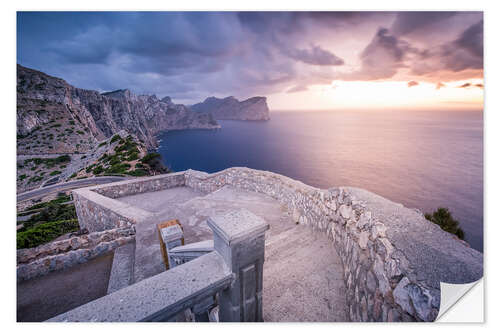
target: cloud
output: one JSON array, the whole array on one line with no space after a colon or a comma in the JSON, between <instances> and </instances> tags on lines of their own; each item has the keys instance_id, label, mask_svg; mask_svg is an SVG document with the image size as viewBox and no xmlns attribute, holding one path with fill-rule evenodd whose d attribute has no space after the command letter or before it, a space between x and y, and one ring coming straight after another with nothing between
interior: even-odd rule
<instances>
[{"instance_id":1,"label":"cloud","mask_svg":"<svg viewBox=\"0 0 500 333\"><path fill-rule=\"evenodd\" d=\"M381 80L394 78L421 82L433 76L438 80L449 81L450 75L469 75L460 79L467 80L475 77L468 74L482 71L482 15L476 13L358 12L17 12L17 61L22 64L63 78L77 87L99 90L113 90L127 87L137 93L150 92L160 96L169 95L188 104L213 95L233 95L240 99L255 95L268 95L277 92L286 92L321 84L328 85L334 80ZM427 43L427 36L440 43ZM405 77L397 76L407 72L411 74ZM447 30L446 39L440 33Z\"/></svg>"},{"instance_id":2,"label":"cloud","mask_svg":"<svg viewBox=\"0 0 500 333\"><path fill-rule=\"evenodd\" d=\"M293 93L307 91L308 89L308 87L307 86L297 85L299 86L295 86L287 90L286 93Z\"/></svg>"},{"instance_id":3,"label":"cloud","mask_svg":"<svg viewBox=\"0 0 500 333\"><path fill-rule=\"evenodd\" d=\"M475 56L482 59L483 55L483 20L482 20L474 24L468 28L459 36L457 40L455 40L454 44L468 51Z\"/></svg>"},{"instance_id":4,"label":"cloud","mask_svg":"<svg viewBox=\"0 0 500 333\"><path fill-rule=\"evenodd\" d=\"M412 11L410 12L401 12L397 13L396 18L390 30L397 36L402 36L406 35L423 30L427 30L457 14L457 12L426 12Z\"/></svg>"},{"instance_id":5,"label":"cloud","mask_svg":"<svg viewBox=\"0 0 500 333\"><path fill-rule=\"evenodd\" d=\"M477 84L473 84L469 82L467 82L461 85L457 87L460 88L472 88L476 87L477 88L482 88L480 89L484 88L484 85L480 83Z\"/></svg>"},{"instance_id":6,"label":"cloud","mask_svg":"<svg viewBox=\"0 0 500 333\"><path fill-rule=\"evenodd\" d=\"M438 90L444 87L446 87L446 85L444 83L440 82L439 81L436 85L436 90Z\"/></svg>"},{"instance_id":7,"label":"cloud","mask_svg":"<svg viewBox=\"0 0 500 333\"><path fill-rule=\"evenodd\" d=\"M287 50L286 54L293 59L306 63L314 65L327 66L339 66L344 64L344 61L329 51L323 49L319 46L312 46L312 48L308 50L306 49L295 49Z\"/></svg>"},{"instance_id":8,"label":"cloud","mask_svg":"<svg viewBox=\"0 0 500 333\"><path fill-rule=\"evenodd\" d=\"M416 81L412 81L414 80L410 81L407 83L407 85L410 89L411 87L419 85L420 84Z\"/></svg>"},{"instance_id":9,"label":"cloud","mask_svg":"<svg viewBox=\"0 0 500 333\"><path fill-rule=\"evenodd\" d=\"M436 47L425 50L419 53L419 57L412 63L412 72L417 75L432 75L436 74L441 75L440 71L445 71L458 72L468 70L483 70L483 21L482 20L470 26L459 34L454 40L442 44Z\"/></svg>"},{"instance_id":10,"label":"cloud","mask_svg":"<svg viewBox=\"0 0 500 333\"><path fill-rule=\"evenodd\" d=\"M404 60L406 53L411 51L409 44L390 34L389 30L385 28L380 28L371 41L360 54L361 66L359 70L345 76L345 79L358 80L374 80L391 78L397 73L398 69L405 67Z\"/></svg>"}]
</instances>

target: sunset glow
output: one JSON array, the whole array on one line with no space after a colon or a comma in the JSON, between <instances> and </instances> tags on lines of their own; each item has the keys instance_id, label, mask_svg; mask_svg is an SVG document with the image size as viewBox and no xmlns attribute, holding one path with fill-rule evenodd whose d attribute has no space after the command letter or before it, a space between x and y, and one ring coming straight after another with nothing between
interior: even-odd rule
<instances>
[{"instance_id":1,"label":"sunset glow","mask_svg":"<svg viewBox=\"0 0 500 333\"><path fill-rule=\"evenodd\" d=\"M483 12L123 12L91 13L26 12L18 14L18 63L64 78L72 85L104 92L126 88L138 94L155 94L161 98L168 95L177 103L194 104L210 96L222 97L233 96L241 100L254 96L266 96L271 110L374 109L394 108L403 109L483 110Z\"/></svg>"},{"instance_id":2,"label":"sunset glow","mask_svg":"<svg viewBox=\"0 0 500 333\"><path fill-rule=\"evenodd\" d=\"M451 109L473 111L482 110L483 100L483 88L477 86L483 84L481 79L472 79L474 80L449 82L444 86L437 89L436 84L424 82L414 86L408 87L408 82L394 81L334 81L329 85L314 85L307 91L290 94L275 94L268 100L273 110L302 110L314 103L316 110L345 109L355 109L364 110L385 108L390 109ZM290 103L294 104L295 108L290 109ZM469 82L470 86L460 88Z\"/></svg>"}]
</instances>

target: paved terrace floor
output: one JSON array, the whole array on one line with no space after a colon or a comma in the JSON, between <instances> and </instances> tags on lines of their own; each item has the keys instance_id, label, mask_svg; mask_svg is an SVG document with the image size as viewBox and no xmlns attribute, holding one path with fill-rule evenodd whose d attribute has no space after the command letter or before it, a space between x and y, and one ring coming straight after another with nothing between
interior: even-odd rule
<instances>
[{"instance_id":1,"label":"paved terrace floor","mask_svg":"<svg viewBox=\"0 0 500 333\"><path fill-rule=\"evenodd\" d=\"M184 228L186 244L212 238L212 234L206 222L208 216L239 208L245 208L266 220L270 225L270 229L266 234L266 260L264 265L263 310L265 321L348 321L346 299L346 291L342 276L342 267L340 259L331 243L323 233L314 232L307 227L298 225L292 221L291 217L277 201L264 195L245 191L227 186L206 196L186 187L182 187L119 198L118 200L134 205L156 214L154 219L136 225L136 246L134 262L134 278L135 282L159 273L165 270L162 260L156 226L162 220L179 219Z\"/></svg>"}]
</instances>

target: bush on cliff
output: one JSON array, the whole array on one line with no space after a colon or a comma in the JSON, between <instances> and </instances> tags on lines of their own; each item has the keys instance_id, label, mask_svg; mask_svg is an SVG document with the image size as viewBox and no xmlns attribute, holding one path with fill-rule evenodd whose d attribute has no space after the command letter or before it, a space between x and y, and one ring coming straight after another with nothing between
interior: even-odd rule
<instances>
[{"instance_id":1,"label":"bush on cliff","mask_svg":"<svg viewBox=\"0 0 500 333\"><path fill-rule=\"evenodd\" d=\"M79 225L77 219L72 219L70 220L66 220L50 222L38 225L28 230L17 233L16 241L17 245L17 249L35 247L42 244L46 243L60 236L70 232L79 231Z\"/></svg>"},{"instance_id":2,"label":"bush on cliff","mask_svg":"<svg viewBox=\"0 0 500 333\"><path fill-rule=\"evenodd\" d=\"M146 164L150 166L151 170L158 173L167 173L171 172L163 163L161 155L158 153L149 153L141 159L141 162Z\"/></svg>"},{"instance_id":3,"label":"bush on cliff","mask_svg":"<svg viewBox=\"0 0 500 333\"><path fill-rule=\"evenodd\" d=\"M24 222L24 227L21 231L25 231L33 227L37 224L53 221L66 220L73 219L77 218L76 213L75 207L71 204L66 205L56 202L52 201L45 205L40 212L31 216L30 219Z\"/></svg>"},{"instance_id":4,"label":"bush on cliff","mask_svg":"<svg viewBox=\"0 0 500 333\"><path fill-rule=\"evenodd\" d=\"M440 226L442 230L446 231L457 236L459 239L464 240L464 232L459 226L459 222L453 218L448 208L439 207L436 211L435 210L432 214L428 213L425 214L425 218L430 221Z\"/></svg>"}]
</instances>

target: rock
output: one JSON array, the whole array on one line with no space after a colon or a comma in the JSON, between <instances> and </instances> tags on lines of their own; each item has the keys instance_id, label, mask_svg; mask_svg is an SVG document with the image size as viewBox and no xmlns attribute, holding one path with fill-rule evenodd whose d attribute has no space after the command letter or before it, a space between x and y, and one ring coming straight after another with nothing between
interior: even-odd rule
<instances>
[{"instance_id":1,"label":"rock","mask_svg":"<svg viewBox=\"0 0 500 333\"><path fill-rule=\"evenodd\" d=\"M415 313L414 309L410 303L410 297L408 291L406 287L410 284L410 282L407 277L403 277L396 287L393 292L393 295L395 303L399 305L405 311L410 315L414 315Z\"/></svg>"},{"instance_id":2,"label":"rock","mask_svg":"<svg viewBox=\"0 0 500 333\"><path fill-rule=\"evenodd\" d=\"M385 238L377 238L375 243L376 245L376 249L377 253L381 255L383 259L387 259L390 257L394 250L394 248L388 239L384 237Z\"/></svg>"},{"instance_id":3,"label":"rock","mask_svg":"<svg viewBox=\"0 0 500 333\"><path fill-rule=\"evenodd\" d=\"M387 229L385 225L379 222L378 222L373 225L371 230L372 230L371 236L372 240L374 240L379 237L386 237L386 229Z\"/></svg>"},{"instance_id":4,"label":"rock","mask_svg":"<svg viewBox=\"0 0 500 333\"><path fill-rule=\"evenodd\" d=\"M352 213L352 208L348 206L343 204L344 205L341 205L339 209L341 216L345 219L349 219Z\"/></svg>"},{"instance_id":5,"label":"rock","mask_svg":"<svg viewBox=\"0 0 500 333\"><path fill-rule=\"evenodd\" d=\"M214 97L209 97L203 102L192 105L190 108L196 112L202 114L211 114L216 119L249 120L270 120L266 97L253 97L240 102L232 96L221 99Z\"/></svg>"},{"instance_id":6,"label":"rock","mask_svg":"<svg viewBox=\"0 0 500 333\"><path fill-rule=\"evenodd\" d=\"M369 237L369 233L365 231L364 231L359 234L358 244L362 249L366 249Z\"/></svg>"},{"instance_id":7,"label":"rock","mask_svg":"<svg viewBox=\"0 0 500 333\"><path fill-rule=\"evenodd\" d=\"M377 279L379 288L381 293L385 295L391 290L388 279L386 277L383 263L381 259L377 257L377 258L374 263L373 267L373 271Z\"/></svg>"},{"instance_id":8,"label":"rock","mask_svg":"<svg viewBox=\"0 0 500 333\"><path fill-rule=\"evenodd\" d=\"M408 294L412 302L414 308L416 312L420 319L427 321L430 319L429 316L431 313L432 308L431 306L432 298L429 292L420 288L420 287L414 284L410 284L405 288L408 290Z\"/></svg>"},{"instance_id":9,"label":"rock","mask_svg":"<svg viewBox=\"0 0 500 333\"><path fill-rule=\"evenodd\" d=\"M375 292L377 285L376 278L372 271L368 271L366 281L366 285L368 290L372 292Z\"/></svg>"},{"instance_id":10,"label":"rock","mask_svg":"<svg viewBox=\"0 0 500 333\"><path fill-rule=\"evenodd\" d=\"M368 211L361 214L359 219L357 223L357 227L360 229L362 229L369 226L371 223L371 216L372 216L371 212Z\"/></svg>"},{"instance_id":11,"label":"rock","mask_svg":"<svg viewBox=\"0 0 500 333\"><path fill-rule=\"evenodd\" d=\"M104 139L111 137L120 130L125 130L129 133L135 135L146 144L147 148L156 148L156 142L155 135L161 131L166 130L198 128L211 129L221 127L210 114L198 113L193 111L181 104L173 104L169 98L159 99L153 95L136 95L126 89L101 94L97 91L75 88L62 79L50 76L44 73L18 65L17 70L17 134L21 137L18 141L18 154L27 153L72 153L76 150L87 151ZM34 150L24 144L31 141L30 133L41 127L48 127L55 117L61 117L67 121L63 123L58 123L64 127L69 120L73 121L74 131L67 135L68 140L59 142L56 136L50 140L48 145L38 147ZM80 141L78 149L75 145Z\"/></svg>"}]
</instances>

